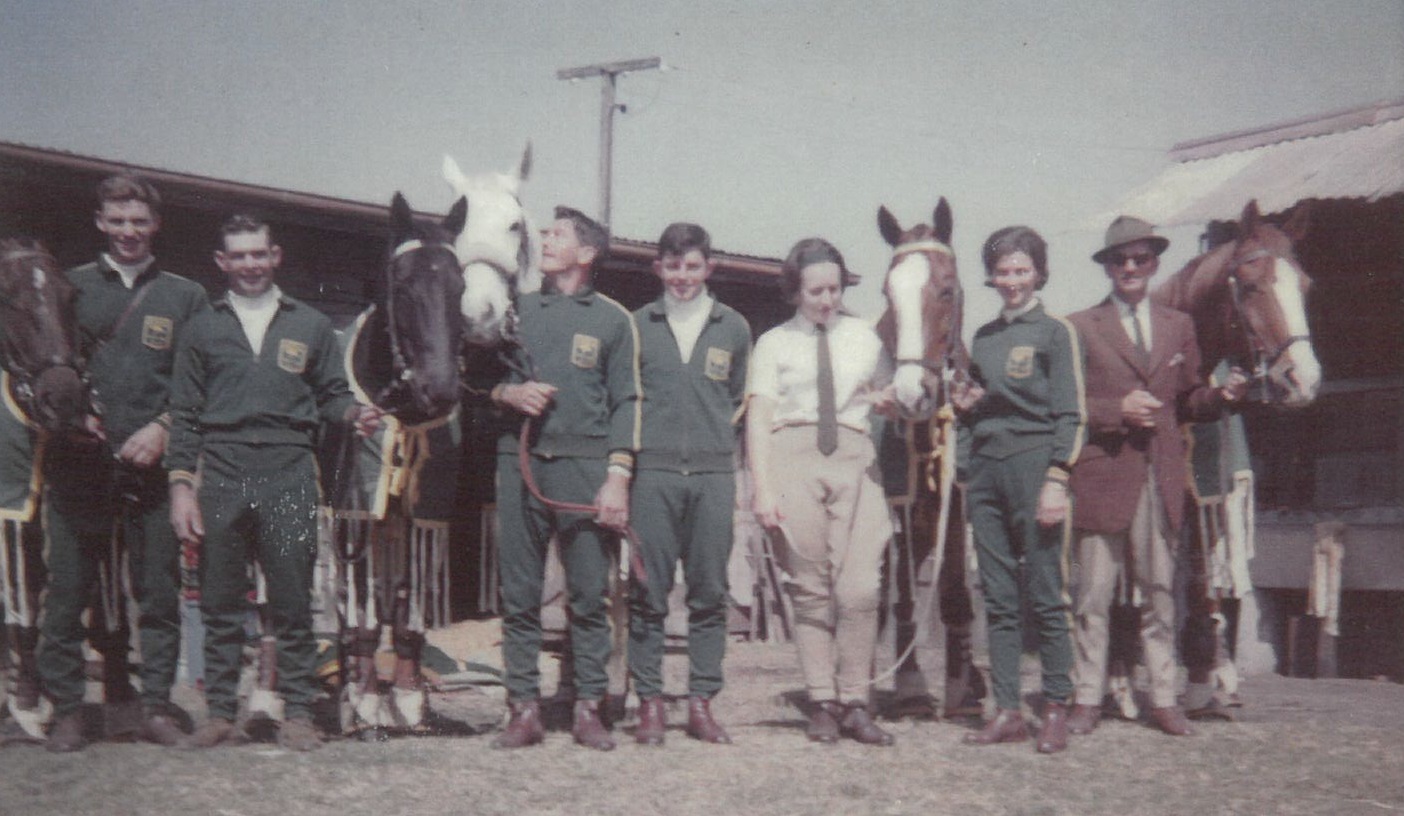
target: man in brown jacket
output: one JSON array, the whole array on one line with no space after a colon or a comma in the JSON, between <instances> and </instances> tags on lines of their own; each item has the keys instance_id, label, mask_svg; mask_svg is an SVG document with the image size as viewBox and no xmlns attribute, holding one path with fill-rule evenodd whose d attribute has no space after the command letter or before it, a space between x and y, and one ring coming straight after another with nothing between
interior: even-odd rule
<instances>
[{"instance_id":1,"label":"man in brown jacket","mask_svg":"<svg viewBox=\"0 0 1404 816\"><path fill-rule=\"evenodd\" d=\"M1084 347L1088 438L1071 476L1076 537L1074 706L1068 722L1070 733L1089 734L1096 726L1104 693L1110 607L1120 574L1141 591L1143 652L1151 683L1151 719L1165 734L1187 735L1192 732L1175 696L1174 550L1183 518L1187 468L1181 422L1210 420L1246 392L1246 380L1237 369L1220 388L1206 384L1199 372L1200 356L1190 316L1149 301L1149 281L1168 242L1142 220L1121 215L1108 228L1104 247L1092 256L1111 280L1112 295L1098 305L1070 316Z\"/></svg>"}]
</instances>

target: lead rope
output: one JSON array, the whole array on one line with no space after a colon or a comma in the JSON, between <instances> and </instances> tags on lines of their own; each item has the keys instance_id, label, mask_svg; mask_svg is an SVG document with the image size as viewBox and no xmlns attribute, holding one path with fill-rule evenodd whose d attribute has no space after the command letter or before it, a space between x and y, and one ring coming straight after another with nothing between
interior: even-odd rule
<instances>
[{"instance_id":1,"label":"lead rope","mask_svg":"<svg viewBox=\"0 0 1404 816\"><path fill-rule=\"evenodd\" d=\"M937 470L936 477L940 492L940 507L937 518L936 543L931 556L935 573L928 589L923 595L924 603L914 605L915 620L929 620L939 585L939 573L944 557L948 537L954 470L950 440L954 415L949 405L945 403L932 419L933 450L927 461L927 478L932 479L932 470ZM872 677L866 685L873 686L895 675L906 660L914 652L919 638L913 637L911 642L886 670ZM904 537L908 547L908 570L912 596L917 597L917 566L911 562L911 530L910 525Z\"/></svg>"},{"instance_id":2,"label":"lead rope","mask_svg":"<svg viewBox=\"0 0 1404 816\"><path fill-rule=\"evenodd\" d=\"M534 418L528 417L523 421L518 442L518 461L523 481L530 494L549 509L559 512L570 512L596 514L599 510L599 505L563 501L551 499L544 495L537 484L531 467L529 438ZM646 585L648 579L641 552L641 541L632 525L626 525L622 531L630 546L629 559L637 579Z\"/></svg>"}]
</instances>

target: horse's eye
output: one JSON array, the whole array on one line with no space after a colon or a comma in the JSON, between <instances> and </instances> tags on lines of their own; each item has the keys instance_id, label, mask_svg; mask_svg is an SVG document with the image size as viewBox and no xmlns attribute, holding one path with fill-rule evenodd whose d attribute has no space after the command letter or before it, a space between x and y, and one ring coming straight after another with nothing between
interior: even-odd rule
<instances>
[{"instance_id":1,"label":"horse's eye","mask_svg":"<svg viewBox=\"0 0 1404 816\"><path fill-rule=\"evenodd\" d=\"M517 221L510 226L509 231L516 233L521 232L523 228L523 224L521 221Z\"/></svg>"}]
</instances>

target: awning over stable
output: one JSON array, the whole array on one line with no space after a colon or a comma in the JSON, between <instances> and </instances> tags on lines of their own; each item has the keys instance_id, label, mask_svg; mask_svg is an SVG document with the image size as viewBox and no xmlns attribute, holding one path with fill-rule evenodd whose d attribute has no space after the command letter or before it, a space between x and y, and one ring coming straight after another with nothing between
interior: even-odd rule
<instances>
[{"instance_id":1,"label":"awning over stable","mask_svg":"<svg viewBox=\"0 0 1404 816\"><path fill-rule=\"evenodd\" d=\"M1163 226L1194 225L1237 218L1247 200L1256 199L1264 213L1280 212L1305 199L1357 198L1372 201L1404 191L1404 100L1180 144L1170 151L1171 166L1124 198L1113 212L1096 216L1091 223L1104 224L1117 213L1130 213Z\"/></svg>"}]
</instances>

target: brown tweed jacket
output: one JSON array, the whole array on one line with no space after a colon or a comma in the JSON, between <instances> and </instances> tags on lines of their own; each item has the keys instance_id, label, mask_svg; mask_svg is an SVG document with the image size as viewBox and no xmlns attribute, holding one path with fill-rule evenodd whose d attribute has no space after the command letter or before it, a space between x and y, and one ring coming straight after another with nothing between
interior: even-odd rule
<instances>
[{"instance_id":1,"label":"brown tweed jacket","mask_svg":"<svg viewBox=\"0 0 1404 816\"><path fill-rule=\"evenodd\" d=\"M1070 483L1074 499L1073 527L1090 533L1124 533L1129 529L1140 493L1146 481L1149 463L1172 528L1178 531L1183 519L1187 476L1186 443L1181 427L1182 422L1211 420L1220 414L1224 403L1217 389L1208 385L1199 374L1200 356L1191 319L1187 314L1150 302L1151 348L1148 361L1143 360L1120 321L1117 308L1110 297L1098 305L1070 316L1084 349L1088 439L1072 472ZM1146 390L1163 404L1156 414L1154 429L1129 428L1122 420L1121 400L1135 389Z\"/></svg>"}]
</instances>

